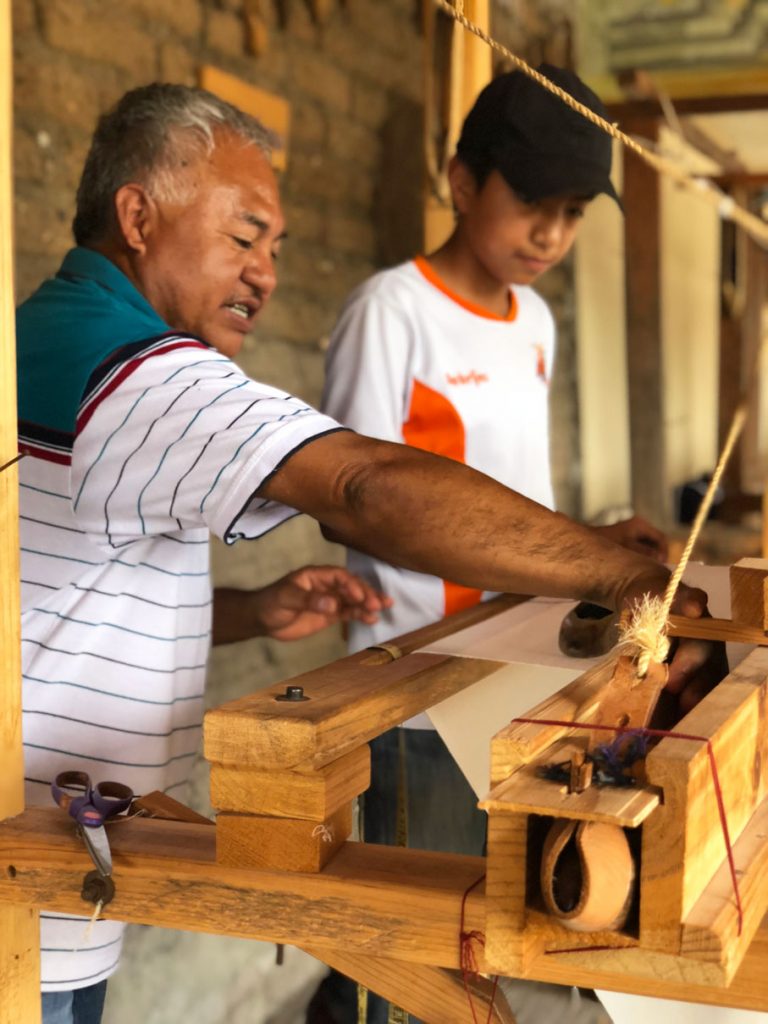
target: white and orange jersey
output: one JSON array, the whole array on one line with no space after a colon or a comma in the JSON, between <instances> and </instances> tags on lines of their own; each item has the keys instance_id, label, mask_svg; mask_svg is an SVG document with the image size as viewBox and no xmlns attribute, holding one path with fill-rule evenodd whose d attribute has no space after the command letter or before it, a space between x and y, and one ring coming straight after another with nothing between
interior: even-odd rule
<instances>
[{"instance_id":1,"label":"white and orange jersey","mask_svg":"<svg viewBox=\"0 0 768 1024\"><path fill-rule=\"evenodd\" d=\"M502 318L464 300L445 286L422 257L373 276L350 296L334 330L327 360L323 409L339 421L361 433L390 441L403 442L468 464L543 505L553 507L549 452L548 392L555 345L554 321L545 302L529 287L511 286L509 314ZM430 576L399 569L350 550L347 564L394 598L394 607L373 626L351 623L349 648L356 650L409 631L479 601L483 594ZM472 501L471 493L455 495L457 504Z\"/></svg>"}]
</instances>

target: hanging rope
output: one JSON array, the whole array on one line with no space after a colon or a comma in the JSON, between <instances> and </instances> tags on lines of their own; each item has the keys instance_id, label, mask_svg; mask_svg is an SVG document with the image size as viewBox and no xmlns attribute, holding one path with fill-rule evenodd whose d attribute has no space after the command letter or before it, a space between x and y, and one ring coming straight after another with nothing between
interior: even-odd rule
<instances>
[{"instance_id":1,"label":"hanging rope","mask_svg":"<svg viewBox=\"0 0 768 1024\"><path fill-rule=\"evenodd\" d=\"M768 350L768 333L765 333L756 351L747 378L749 383L735 411L721 454L698 509L682 554L668 582L663 599L646 596L635 609L631 621L624 627L620 627L620 645L639 651L637 662L639 676L644 679L651 661L662 663L669 654L668 619L677 589L714 500L722 475L745 425L755 393L762 361Z\"/></svg>"},{"instance_id":2,"label":"hanging rope","mask_svg":"<svg viewBox=\"0 0 768 1024\"><path fill-rule=\"evenodd\" d=\"M668 617L677 590L701 530L707 518L723 472L746 421L748 409L746 402L742 402L736 411L723 449L697 513L682 555L668 582L663 599L646 596L636 609L632 619L621 635L621 643L640 651L637 664L639 677L644 678L652 661L663 663L669 652Z\"/></svg>"},{"instance_id":3,"label":"hanging rope","mask_svg":"<svg viewBox=\"0 0 768 1024\"><path fill-rule=\"evenodd\" d=\"M768 223L738 205L731 197L724 194L710 182L703 178L690 176L675 163L651 151L573 97L481 29L463 14L463 0L457 0L456 7L447 0L433 0L437 6L494 50L501 54L518 69L631 151L661 174L665 174L683 187L699 195L717 209L720 218L732 221L742 227L754 241L768 249Z\"/></svg>"}]
</instances>

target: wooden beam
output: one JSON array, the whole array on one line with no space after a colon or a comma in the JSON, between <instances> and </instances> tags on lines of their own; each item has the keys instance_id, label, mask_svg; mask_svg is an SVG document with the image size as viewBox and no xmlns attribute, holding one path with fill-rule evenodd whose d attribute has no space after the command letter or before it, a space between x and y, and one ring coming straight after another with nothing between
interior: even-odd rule
<instances>
[{"instance_id":1,"label":"wooden beam","mask_svg":"<svg viewBox=\"0 0 768 1024\"><path fill-rule=\"evenodd\" d=\"M703 95L703 84L699 80L699 94L684 97L666 91L673 103L678 116L725 112L736 112L768 109L768 89L762 92L754 90L754 83L750 92L730 95L721 94ZM646 120L650 118L661 118L664 114L657 99L643 99L609 102L605 102L609 120L618 122L623 131L634 131L634 123L638 120ZM593 86L599 95L606 95L605 91Z\"/></svg>"},{"instance_id":2,"label":"wooden beam","mask_svg":"<svg viewBox=\"0 0 768 1024\"><path fill-rule=\"evenodd\" d=\"M483 978L467 982L469 994L459 973L405 962L360 955L345 951L303 947L308 953L417 1017L426 1024L466 1024L473 1017L488 1024L515 1024L515 1018L499 990L492 1004L493 982Z\"/></svg>"},{"instance_id":3,"label":"wooden beam","mask_svg":"<svg viewBox=\"0 0 768 1024\"><path fill-rule=\"evenodd\" d=\"M441 245L451 233L455 222L447 176L448 163L455 150L463 121L481 89L490 81L492 74L491 50L485 43L436 7L433 0L422 0L423 5L425 80L425 147L427 154L427 171L429 179L425 192L424 225L425 248L428 253ZM486 32L490 30L490 0L464 0L464 12L468 19Z\"/></svg>"},{"instance_id":4,"label":"wooden beam","mask_svg":"<svg viewBox=\"0 0 768 1024\"><path fill-rule=\"evenodd\" d=\"M0 709L0 818L19 813L23 808L23 755L21 737L21 682L20 649L18 506L17 502L18 480L16 465L0 472L0 657L3 691ZM0 0L0 135L0 230L0 423L0 466L14 459L17 452L15 336L13 235L12 160L11 44L10 7L8 0Z\"/></svg>"},{"instance_id":5,"label":"wooden beam","mask_svg":"<svg viewBox=\"0 0 768 1024\"><path fill-rule=\"evenodd\" d=\"M485 859L352 843L346 844L328 868L319 874L308 875L225 868L215 864L215 837L210 826L136 819L109 826L117 894L103 916L138 923L232 935L308 947L370 956L454 969L458 968L460 908L465 891L483 876ZM580 985L764 1011L768 1010L768 927L765 922L729 988L715 982L722 974L717 965L631 947L608 949L578 949L579 936L569 934L566 946L550 953L532 956L525 977L570 985ZM92 866L68 819L57 808L34 808L0 826L0 899L80 915L85 905L79 895L83 875ZM484 932L485 896L480 885L466 899L465 929ZM476 951L481 972L488 968L479 942ZM0 1008L8 999L8 992L0 989ZM14 1024L25 1017L0 1017Z\"/></svg>"},{"instance_id":6,"label":"wooden beam","mask_svg":"<svg viewBox=\"0 0 768 1024\"><path fill-rule=\"evenodd\" d=\"M751 644L762 646L768 644L768 635L761 629L731 620L714 618L704 619L693 619L683 616L671 615L668 621L669 632L671 636L684 637L692 639L718 640L728 642Z\"/></svg>"},{"instance_id":7,"label":"wooden beam","mask_svg":"<svg viewBox=\"0 0 768 1024\"><path fill-rule=\"evenodd\" d=\"M23 755L21 735L21 694L18 531L17 504L18 471L14 466L0 473L0 657L2 698L0 702L0 818L17 814L24 808ZM13 239L12 140L13 115L12 94L12 33L10 0L0 0L0 424L0 465L4 465L17 455ZM39 933L37 908L8 904L0 908L0 988L3 994L0 1004L0 1024L38 1023L41 1015L39 968Z\"/></svg>"},{"instance_id":8,"label":"wooden beam","mask_svg":"<svg viewBox=\"0 0 768 1024\"><path fill-rule=\"evenodd\" d=\"M662 525L670 520L671 507L666 485L666 450L662 359L660 269L660 187L657 173L632 152L626 152L624 158L624 177L623 198L625 213L627 352L629 393L632 503L636 513ZM634 128L645 137L655 140L658 127L655 119Z\"/></svg>"},{"instance_id":9,"label":"wooden beam","mask_svg":"<svg viewBox=\"0 0 768 1024\"><path fill-rule=\"evenodd\" d=\"M311 874L228 867L216 863L216 829L209 826L136 817L111 824L107 828L112 854L116 897L104 910L103 917L135 923L252 938L295 945L313 944L447 968L459 968L459 926L463 893L486 871L483 858L433 853L352 842L345 844L322 873ZM56 807L32 809L0 826L0 907L5 900L75 914L88 913L89 907L81 898L82 878L93 866L71 820ZM484 930L483 892L473 892L467 900L466 929Z\"/></svg>"}]
</instances>

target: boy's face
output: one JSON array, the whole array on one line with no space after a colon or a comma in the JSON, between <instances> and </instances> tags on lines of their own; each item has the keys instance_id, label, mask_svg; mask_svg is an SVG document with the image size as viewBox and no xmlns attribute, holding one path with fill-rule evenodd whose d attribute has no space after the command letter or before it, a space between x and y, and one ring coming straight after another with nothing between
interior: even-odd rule
<instances>
[{"instance_id":1,"label":"boy's face","mask_svg":"<svg viewBox=\"0 0 768 1024\"><path fill-rule=\"evenodd\" d=\"M475 257L487 274L504 286L511 284L528 285L564 258L572 246L590 197L570 195L558 195L527 203L520 198L497 170L492 171L482 186L478 187L473 175L465 166L460 164L458 179L454 181L454 201L460 216L460 232Z\"/></svg>"}]
</instances>

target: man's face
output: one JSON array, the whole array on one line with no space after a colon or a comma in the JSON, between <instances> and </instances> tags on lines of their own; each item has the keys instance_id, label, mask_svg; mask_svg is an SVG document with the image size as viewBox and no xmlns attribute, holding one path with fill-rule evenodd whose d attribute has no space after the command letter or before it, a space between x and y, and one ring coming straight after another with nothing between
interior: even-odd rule
<instances>
[{"instance_id":1,"label":"man's face","mask_svg":"<svg viewBox=\"0 0 768 1024\"><path fill-rule=\"evenodd\" d=\"M188 167L182 180L192 197L181 203L155 201L155 216L145 238L146 247L139 266L140 288L150 303L171 327L195 334L229 357L236 355L260 311L276 287L275 263L284 233L284 222L276 181L267 157L258 149L233 136L220 136L212 153Z\"/></svg>"},{"instance_id":2,"label":"man's face","mask_svg":"<svg viewBox=\"0 0 768 1024\"><path fill-rule=\"evenodd\" d=\"M557 195L529 203L522 200L508 184L498 171L493 170L480 189L473 180L459 207L461 230L475 257L486 273L501 285L517 284L528 285L564 258L573 244L589 199L572 195Z\"/></svg>"}]
</instances>

